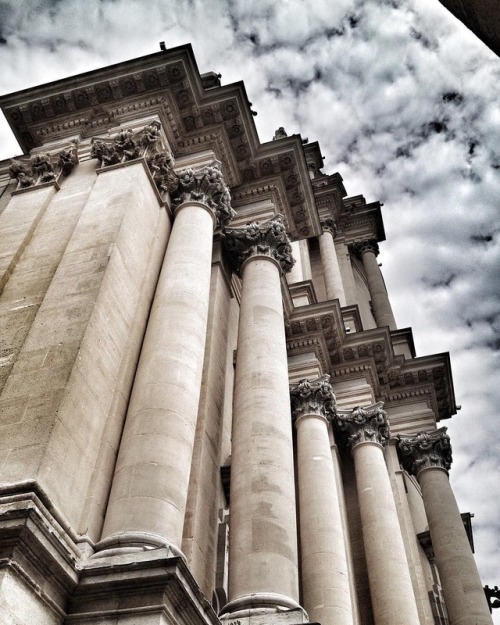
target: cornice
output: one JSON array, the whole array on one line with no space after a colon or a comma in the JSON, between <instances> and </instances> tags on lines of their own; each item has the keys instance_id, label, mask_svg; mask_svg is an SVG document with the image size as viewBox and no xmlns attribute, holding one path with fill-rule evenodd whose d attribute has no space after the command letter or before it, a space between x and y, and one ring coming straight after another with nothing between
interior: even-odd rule
<instances>
[{"instance_id":1,"label":"cornice","mask_svg":"<svg viewBox=\"0 0 500 625\"><path fill-rule=\"evenodd\" d=\"M373 238L380 242L386 240L381 210L381 206L380 202L376 202L366 203L365 198L361 195L351 197L342 199L342 209L338 218L338 227L345 237L346 244L351 244L358 240Z\"/></svg>"},{"instance_id":2,"label":"cornice","mask_svg":"<svg viewBox=\"0 0 500 625\"><path fill-rule=\"evenodd\" d=\"M174 156L187 153L202 145L212 148L221 162L228 185L235 190L239 187L261 187L278 178L284 190L289 235L294 238L318 235L321 231L302 141L299 135L260 144L244 84L240 82L224 86L204 87L191 47L187 45L175 48L1 97L0 104L13 131L25 152L50 141L76 135L86 137L101 133L143 113L148 115L157 114L167 134Z\"/></svg>"}]
</instances>

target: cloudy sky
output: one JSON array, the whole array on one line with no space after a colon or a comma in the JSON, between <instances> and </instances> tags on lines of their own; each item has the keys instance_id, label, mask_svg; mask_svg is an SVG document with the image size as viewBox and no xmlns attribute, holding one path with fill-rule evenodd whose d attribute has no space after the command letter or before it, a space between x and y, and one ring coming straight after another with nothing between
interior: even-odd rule
<instances>
[{"instance_id":1,"label":"cloudy sky","mask_svg":"<svg viewBox=\"0 0 500 625\"><path fill-rule=\"evenodd\" d=\"M0 95L157 51L160 40L170 47L191 42L201 72L220 71L224 85L242 79L252 102L261 141L268 141L279 126L321 143L326 173L340 172L350 195L364 194L368 201L382 200L387 239L380 256L399 327L413 326L418 356L450 350L459 412L448 424L455 455L451 478L462 511L473 511L477 560L484 583L500 585L500 513L498 412L500 408L500 140L500 60L435 0L187 0L0 0ZM3 118L0 122L0 159L17 154L19 150Z\"/></svg>"}]
</instances>

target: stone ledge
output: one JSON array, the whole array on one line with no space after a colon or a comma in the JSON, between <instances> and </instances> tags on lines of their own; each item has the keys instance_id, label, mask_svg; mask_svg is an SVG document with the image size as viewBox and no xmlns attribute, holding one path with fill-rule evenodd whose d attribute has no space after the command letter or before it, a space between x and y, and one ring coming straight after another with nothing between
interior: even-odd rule
<instances>
[{"instance_id":1,"label":"stone ledge","mask_svg":"<svg viewBox=\"0 0 500 625\"><path fill-rule=\"evenodd\" d=\"M83 625L97 624L102 625L109 623L114 625L136 622L146 625L160 623L163 615L171 618L180 625L221 625L217 615L197 585L187 567L180 557L169 557L168 549L160 548L113 556L89 558L81 572L80 584L71 598L65 625L76 623Z\"/></svg>"}]
</instances>

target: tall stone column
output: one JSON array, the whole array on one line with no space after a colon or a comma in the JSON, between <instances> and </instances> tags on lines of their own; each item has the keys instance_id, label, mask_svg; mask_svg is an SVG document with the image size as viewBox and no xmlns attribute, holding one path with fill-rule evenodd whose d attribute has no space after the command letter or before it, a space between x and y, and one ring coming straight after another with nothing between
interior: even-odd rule
<instances>
[{"instance_id":1,"label":"tall stone column","mask_svg":"<svg viewBox=\"0 0 500 625\"><path fill-rule=\"evenodd\" d=\"M335 397L327 374L315 380L302 380L290 390L293 417L297 431L297 462L300 518L301 574L304 607L311 621L317 621L324 625L353 625L353 615L350 594L349 576L337 481L334 471L328 431L328 421L335 415Z\"/></svg>"},{"instance_id":2,"label":"tall stone column","mask_svg":"<svg viewBox=\"0 0 500 625\"><path fill-rule=\"evenodd\" d=\"M181 543L200 392L209 300L213 234L216 222L223 223L232 217L229 193L217 166L210 166L196 173L189 168L179 174L179 186L174 195L175 218L152 306L126 418L101 540L97 548L108 553L110 548L133 548L147 546L168 546L177 554Z\"/></svg>"},{"instance_id":3,"label":"tall stone column","mask_svg":"<svg viewBox=\"0 0 500 625\"><path fill-rule=\"evenodd\" d=\"M396 330L397 328L385 285L376 257L380 253L376 239L370 239L363 241L358 241L353 243L351 249L354 254L362 260L366 275L372 303L375 320L378 327L388 326L392 330Z\"/></svg>"},{"instance_id":4,"label":"tall stone column","mask_svg":"<svg viewBox=\"0 0 500 625\"><path fill-rule=\"evenodd\" d=\"M438 569L445 601L451 625L491 625L492 621L479 574L456 501L448 479L448 473L452 460L450 440L444 427L432 432L422 432L413 437L399 436L399 450L404 468L417 477L422 493L436 565Z\"/></svg>"},{"instance_id":5,"label":"tall stone column","mask_svg":"<svg viewBox=\"0 0 500 625\"><path fill-rule=\"evenodd\" d=\"M242 289L234 389L230 503L229 601L221 613L235 615L299 608L296 515L292 431L285 336L280 277L282 271L289 271L293 263L290 245L280 216L260 225L254 222L243 228L225 230L226 248L242 278Z\"/></svg>"},{"instance_id":6,"label":"tall stone column","mask_svg":"<svg viewBox=\"0 0 500 625\"><path fill-rule=\"evenodd\" d=\"M383 450L389 439L389 429L386 414L382 409L381 403L364 409L359 407L349 411L338 411L336 421L338 427L346 434L348 443L351 447L354 460L359 506L374 619L376 625L399 625L404 621L405 625L419 625L419 618L405 551L402 535Z\"/></svg>"},{"instance_id":7,"label":"tall stone column","mask_svg":"<svg viewBox=\"0 0 500 625\"><path fill-rule=\"evenodd\" d=\"M320 221L323 228L323 233L319 238L320 250L324 272L325 284L327 297L329 300L334 299L338 299L342 307L346 305L346 298L344 288L334 241L336 233L336 225L334 219L330 218Z\"/></svg>"}]
</instances>

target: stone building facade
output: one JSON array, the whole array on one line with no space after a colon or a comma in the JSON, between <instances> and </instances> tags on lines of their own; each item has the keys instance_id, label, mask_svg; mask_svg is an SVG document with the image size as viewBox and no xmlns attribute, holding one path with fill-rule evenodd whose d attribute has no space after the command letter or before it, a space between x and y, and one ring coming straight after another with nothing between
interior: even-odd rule
<instances>
[{"instance_id":1,"label":"stone building facade","mask_svg":"<svg viewBox=\"0 0 500 625\"><path fill-rule=\"evenodd\" d=\"M397 329L377 259L384 232L380 204L347 194L339 173L324 174L320 146L279 129L272 141L260 143L243 83L222 86L216 73L199 74L190 46L183 46L0 98L0 104L26 155L0 164L0 554L0 608L5 625L262 625L312 623L327 625L485 625L491 621L466 530L449 485L450 441L441 423L456 411L448 353L416 357L410 328Z\"/></svg>"}]
</instances>

